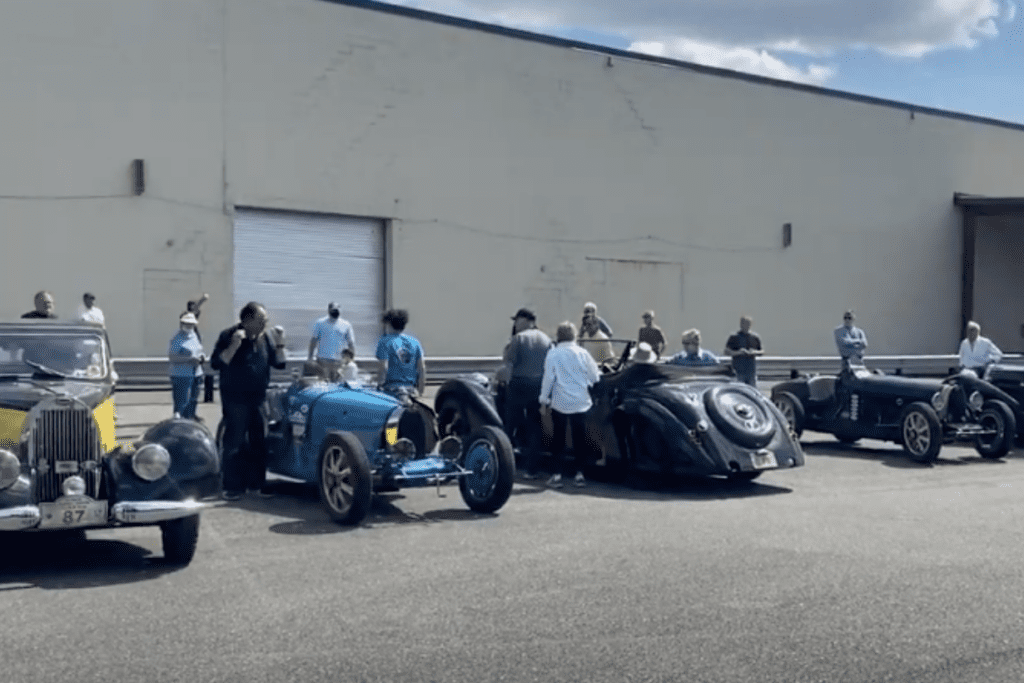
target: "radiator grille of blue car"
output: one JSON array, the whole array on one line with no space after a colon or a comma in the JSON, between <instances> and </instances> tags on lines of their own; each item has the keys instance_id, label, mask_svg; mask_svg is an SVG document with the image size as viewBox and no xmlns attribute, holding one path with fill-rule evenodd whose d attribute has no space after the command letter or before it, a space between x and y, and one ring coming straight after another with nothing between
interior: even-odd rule
<instances>
[{"instance_id":1,"label":"radiator grille of blue car","mask_svg":"<svg viewBox=\"0 0 1024 683\"><path fill-rule=\"evenodd\" d=\"M75 406L68 408L45 409L39 413L32 427L32 440L36 473L34 496L36 502L51 502L62 496L62 482L67 476L79 475L85 480L85 493L93 497L98 496L101 473L100 460L102 448L100 442L98 426L90 409Z\"/></svg>"}]
</instances>

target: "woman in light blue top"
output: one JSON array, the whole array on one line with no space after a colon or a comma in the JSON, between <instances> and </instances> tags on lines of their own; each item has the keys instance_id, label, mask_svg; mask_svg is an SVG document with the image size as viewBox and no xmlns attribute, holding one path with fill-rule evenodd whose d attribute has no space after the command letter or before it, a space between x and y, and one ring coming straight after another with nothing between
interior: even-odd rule
<instances>
[{"instance_id":1,"label":"woman in light blue top","mask_svg":"<svg viewBox=\"0 0 1024 683\"><path fill-rule=\"evenodd\" d=\"M168 354L175 417L195 419L199 393L204 373L202 366L206 359L197 331L197 319L193 313L183 313L179 319L180 331L170 340Z\"/></svg>"}]
</instances>

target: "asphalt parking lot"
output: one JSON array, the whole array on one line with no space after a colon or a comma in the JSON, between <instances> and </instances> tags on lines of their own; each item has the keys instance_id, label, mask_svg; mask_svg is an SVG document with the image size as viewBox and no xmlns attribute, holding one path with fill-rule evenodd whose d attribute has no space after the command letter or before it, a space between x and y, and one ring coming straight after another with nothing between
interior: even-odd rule
<instances>
[{"instance_id":1,"label":"asphalt parking lot","mask_svg":"<svg viewBox=\"0 0 1024 683\"><path fill-rule=\"evenodd\" d=\"M593 681L1016 681L1024 679L1024 599L1021 595L1024 451L991 463L969 449L949 446L932 467L907 462L896 445L866 441L847 449L825 435L806 434L807 467L768 473L750 485L703 479L549 490L533 482L517 482L510 502L495 515L472 514L452 486L379 495L365 524L350 529L331 524L311 489L278 482L277 497L217 505L204 514L197 556L189 567L173 570L161 561L159 532L152 528L92 531L83 547L41 537L8 539L0 579L0 603L12 617L0 625L6 652L4 680L16 681ZM128 439L171 412L168 392L118 393L119 434ZM219 417L216 403L199 408L209 425Z\"/></svg>"}]
</instances>

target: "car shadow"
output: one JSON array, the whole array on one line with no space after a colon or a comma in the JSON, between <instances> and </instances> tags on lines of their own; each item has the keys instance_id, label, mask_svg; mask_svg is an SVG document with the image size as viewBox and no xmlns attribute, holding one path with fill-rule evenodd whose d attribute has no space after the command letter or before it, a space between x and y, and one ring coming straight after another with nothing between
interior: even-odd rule
<instances>
[{"instance_id":1,"label":"car shadow","mask_svg":"<svg viewBox=\"0 0 1024 683\"><path fill-rule=\"evenodd\" d=\"M315 535L347 533L358 529L393 525L450 522L467 522L492 519L498 514L479 513L465 508L457 486L445 485L440 487L441 497L456 500L459 508L432 510L422 513L403 510L399 503L407 497L400 492L378 492L373 495L367 516L358 525L345 525L334 522L324 508L315 485L281 481L268 482L268 487L276 494L271 498L246 497L228 504L254 512L295 518L270 526L270 532L291 535Z\"/></svg>"},{"instance_id":2,"label":"car shadow","mask_svg":"<svg viewBox=\"0 0 1024 683\"><path fill-rule=\"evenodd\" d=\"M565 495L583 495L614 500L655 500L678 499L693 501L707 501L775 495L791 493L792 489L758 481L748 481L730 480L723 477L705 477L657 474L642 472L632 472L620 480L598 475L588 478L585 487L577 487L571 477L563 477L563 487L553 489L546 484L548 474L533 480L518 481L513 490L513 496L534 494L550 491Z\"/></svg>"},{"instance_id":3,"label":"car shadow","mask_svg":"<svg viewBox=\"0 0 1024 683\"><path fill-rule=\"evenodd\" d=\"M838 442L814 442L801 444L805 455L815 457L820 456L877 461L884 466L896 469L916 469L980 464L1006 464L1004 459L989 459L976 455L952 456L948 448L943 448L936 460L930 463L916 462L906 455L900 447L873 446L873 442L850 444L845 444Z\"/></svg>"},{"instance_id":4,"label":"car shadow","mask_svg":"<svg viewBox=\"0 0 1024 683\"><path fill-rule=\"evenodd\" d=\"M154 555L149 549L119 540L83 538L75 534L7 532L0 535L5 554L0 562L0 592L29 588L56 590L109 586L151 580L184 567L167 563L161 555Z\"/></svg>"}]
</instances>

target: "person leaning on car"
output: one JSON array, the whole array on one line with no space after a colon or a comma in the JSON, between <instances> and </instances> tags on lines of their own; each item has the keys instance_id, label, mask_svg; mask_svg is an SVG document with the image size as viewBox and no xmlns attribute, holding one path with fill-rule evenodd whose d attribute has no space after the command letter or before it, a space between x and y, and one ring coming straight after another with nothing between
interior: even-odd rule
<instances>
[{"instance_id":1,"label":"person leaning on car","mask_svg":"<svg viewBox=\"0 0 1024 683\"><path fill-rule=\"evenodd\" d=\"M539 403L544 411L550 410L553 427L552 452L557 467L564 468L563 455L566 450L566 428L572 429L573 453L576 467L575 484L582 487L586 485L583 469L590 452L585 427L585 413L593 406L589 388L600 379L600 370L591 355L576 343L576 328L571 322L565 321L558 326L556 334L557 345L546 354ZM558 469L547 482L552 488L561 488L562 476Z\"/></svg>"},{"instance_id":2,"label":"person leaning on car","mask_svg":"<svg viewBox=\"0 0 1024 683\"><path fill-rule=\"evenodd\" d=\"M222 464L224 499L235 500L247 489L257 489L265 494L266 450L263 419L260 408L265 398L270 379L270 368L282 369L286 366L284 329L276 326L269 335L265 330L269 317L264 306L256 302L250 302L241 309L239 322L221 332L211 355L211 366L220 372L220 389L224 427ZM243 445L248 434L249 447L243 451Z\"/></svg>"},{"instance_id":3,"label":"person leaning on car","mask_svg":"<svg viewBox=\"0 0 1024 683\"><path fill-rule=\"evenodd\" d=\"M409 319L408 312L404 309L390 309L381 316L386 330L378 341L375 356L380 362L378 380L381 389L390 394L399 395L414 387L421 395L425 389L425 362L422 346L416 338L404 332Z\"/></svg>"},{"instance_id":4,"label":"person leaning on car","mask_svg":"<svg viewBox=\"0 0 1024 683\"><path fill-rule=\"evenodd\" d=\"M851 366L864 366L864 352L868 345L866 335L863 330L854 326L855 316L853 310L846 310L843 316L843 324L834 329L834 340L841 359L843 371L848 371Z\"/></svg>"},{"instance_id":5,"label":"person leaning on car","mask_svg":"<svg viewBox=\"0 0 1024 683\"><path fill-rule=\"evenodd\" d=\"M53 295L48 291L40 291L35 294L34 299L34 310L27 312L20 317L23 319L56 319L57 315L54 312L55 305Z\"/></svg>"},{"instance_id":6,"label":"person leaning on car","mask_svg":"<svg viewBox=\"0 0 1024 683\"><path fill-rule=\"evenodd\" d=\"M700 366L714 366L720 363L718 357L708 350L701 348L701 335L699 329L692 328L683 332L681 338L683 350L670 358L667 362L671 364L691 367Z\"/></svg>"},{"instance_id":7,"label":"person leaning on car","mask_svg":"<svg viewBox=\"0 0 1024 683\"><path fill-rule=\"evenodd\" d=\"M988 365L998 362L1002 357L1002 352L990 339L980 336L980 325L974 321L969 321L966 326L966 338L962 340L959 350L960 365L962 369L972 370L977 373L979 377L983 376Z\"/></svg>"},{"instance_id":8,"label":"person leaning on car","mask_svg":"<svg viewBox=\"0 0 1024 683\"><path fill-rule=\"evenodd\" d=\"M509 379L506 393L504 423L506 432L512 441L514 434L519 433L519 440L523 447L524 478L534 478L537 473L541 436L541 420L538 401L544 372L545 357L552 345L551 339L536 326L536 315L530 308L520 308L512 318L514 322L513 335L503 354L504 362L509 366Z\"/></svg>"}]
</instances>

